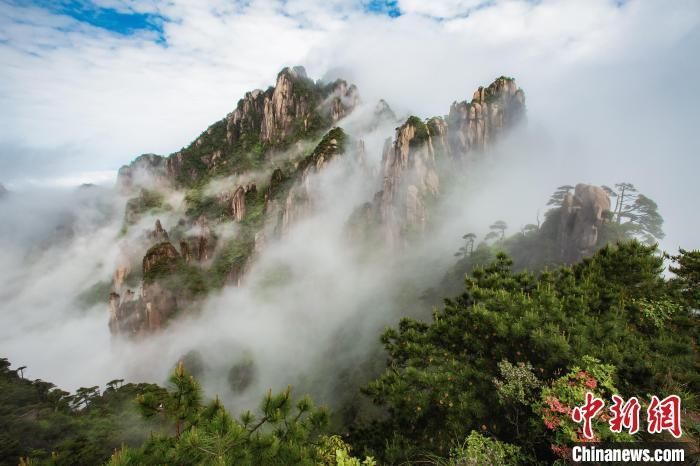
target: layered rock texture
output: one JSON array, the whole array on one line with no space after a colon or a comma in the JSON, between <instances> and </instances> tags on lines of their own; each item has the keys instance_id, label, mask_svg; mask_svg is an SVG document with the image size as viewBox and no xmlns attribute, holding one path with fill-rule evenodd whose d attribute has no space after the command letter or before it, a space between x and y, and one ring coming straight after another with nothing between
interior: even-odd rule
<instances>
[{"instance_id":1,"label":"layered rock texture","mask_svg":"<svg viewBox=\"0 0 700 466\"><path fill-rule=\"evenodd\" d=\"M274 191L282 181L279 172L277 183L271 183L271 190L268 195L265 210L269 214L277 219L274 232L278 237L284 234L293 223L301 219L312 209L318 188L317 184L318 178L313 175L319 172L334 159L344 152L347 138L342 129L334 127L323 139L310 155L300 161L292 177L292 182L284 197L277 201Z\"/></svg>"},{"instance_id":2,"label":"layered rock texture","mask_svg":"<svg viewBox=\"0 0 700 466\"><path fill-rule=\"evenodd\" d=\"M449 150L452 155L458 157L463 157L473 151L483 150L497 140L498 136L520 122L525 117L525 95L512 78L502 77L496 80L486 88L480 86L474 93L471 102L456 102L452 104L447 120Z\"/></svg>"},{"instance_id":3,"label":"layered rock texture","mask_svg":"<svg viewBox=\"0 0 700 466\"><path fill-rule=\"evenodd\" d=\"M382 235L385 242L392 247L403 245L414 235L424 231L429 215L428 205L439 196L441 173L467 167L503 134L523 120L525 113L525 97L512 78L501 77L486 88L478 87L471 102L454 102L447 118L435 117L425 121L413 116L397 129L393 140L387 140L383 153L381 190L376 195L372 206L382 226Z\"/></svg>"},{"instance_id":4,"label":"layered rock texture","mask_svg":"<svg viewBox=\"0 0 700 466\"><path fill-rule=\"evenodd\" d=\"M129 188L138 183L140 172L153 173L156 179L169 182L177 186L192 186L211 176L257 169L270 149L284 149L301 140L320 136L323 131L350 113L360 103L357 87L341 79L330 83L315 82L308 78L303 67L284 68L278 75L275 86L264 91L256 90L249 92L239 101L235 110L206 130L189 146L167 157L162 157L151 154L142 155L130 165L119 170L118 186Z\"/></svg>"},{"instance_id":5,"label":"layered rock texture","mask_svg":"<svg viewBox=\"0 0 700 466\"><path fill-rule=\"evenodd\" d=\"M182 258L176 249L168 242L160 242L149 249L143 259L142 269L144 280L140 295L129 289L122 295L112 291L109 298L110 314L109 326L112 333L134 336L159 330L165 321L174 315L177 310L177 296L176 292L163 285L158 279L176 273L181 264Z\"/></svg>"},{"instance_id":6,"label":"layered rock texture","mask_svg":"<svg viewBox=\"0 0 700 466\"><path fill-rule=\"evenodd\" d=\"M142 155L119 171L118 186L129 197L124 215L124 230L141 228L148 218L160 217L152 228L121 246L124 252L115 273L109 302L110 328L115 335L136 336L157 331L177 314L195 311L210 289L241 285L251 265L269 242L285 236L291 226L313 213L322 195L318 177L337 161L352 167L368 179L367 186L378 186L376 195L358 208L348 223L348 231L358 239L376 239L391 247L401 247L423 232L431 217L431 203L441 195L444 171L466 166L523 118L525 111L524 95L510 78L500 78L486 88L479 88L470 102L453 103L448 116L424 120L410 116L385 143L380 170L368 168L365 144L336 125L361 104L357 88L343 80L326 83L311 81L301 67L281 70L273 87L246 93L231 113L208 128L191 145L166 157L150 154ZM380 100L371 116L359 123L365 132L376 130L397 119L387 103ZM177 199L184 198L183 207L177 207Z\"/></svg>"},{"instance_id":7,"label":"layered rock texture","mask_svg":"<svg viewBox=\"0 0 700 466\"><path fill-rule=\"evenodd\" d=\"M559 212L559 218L558 241L561 258L568 263L576 262L584 257L592 255L598 243L599 231L605 221L605 213L611 210L611 199L602 187L583 184L577 184L573 193L566 194Z\"/></svg>"}]
</instances>

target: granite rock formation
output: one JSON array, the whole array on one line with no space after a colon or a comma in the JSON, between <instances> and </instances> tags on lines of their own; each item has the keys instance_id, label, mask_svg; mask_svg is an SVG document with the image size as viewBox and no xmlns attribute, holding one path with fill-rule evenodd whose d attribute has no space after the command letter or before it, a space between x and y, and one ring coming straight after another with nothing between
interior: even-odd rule
<instances>
[{"instance_id":1,"label":"granite rock formation","mask_svg":"<svg viewBox=\"0 0 700 466\"><path fill-rule=\"evenodd\" d=\"M150 154L141 156L129 165L120 169L118 184L127 188L134 185L138 173L150 173L159 181L164 178L176 186L191 186L206 177L226 172L230 173L250 168L255 159L263 158L268 150L285 147L302 139L315 137L353 111L360 101L357 87L341 79L330 83L315 82L308 78L303 67L284 68L279 74L274 87L249 92L239 101L235 110L206 130L189 146L167 157Z\"/></svg>"},{"instance_id":2,"label":"granite rock formation","mask_svg":"<svg viewBox=\"0 0 700 466\"><path fill-rule=\"evenodd\" d=\"M525 118L525 95L512 78L501 77L485 88L479 86L471 102L453 102L448 118L436 117L424 121L413 116L397 129L394 138L386 141L382 159L381 189L373 200L375 214L382 226L382 238L391 247L401 246L412 234L420 234L424 231L429 215L427 205L440 194L440 175L442 171L463 168L481 154L501 136Z\"/></svg>"},{"instance_id":3,"label":"granite rock formation","mask_svg":"<svg viewBox=\"0 0 700 466\"><path fill-rule=\"evenodd\" d=\"M174 272L181 264L182 258L172 244L166 241L157 244L150 248L144 257L142 270L144 279L140 295L129 289L121 295L115 291L111 293L109 299L110 316L109 323L110 331L114 334L130 336L136 336L157 331L177 310L177 293L160 282Z\"/></svg>"},{"instance_id":4,"label":"granite rock formation","mask_svg":"<svg viewBox=\"0 0 700 466\"><path fill-rule=\"evenodd\" d=\"M273 87L246 93L231 113L208 128L188 146L166 158L147 153L119 171L118 185L123 193L130 195L125 214L124 228L140 228L142 218L164 218L167 228L156 219L154 229L135 236L116 268L109 303L111 332L132 337L161 329L174 316L193 305L200 294L219 286L238 286L267 243L287 234L291 225L307 217L318 206L322 191L318 175L339 157L351 162L341 169L360 170L368 192L376 190L376 194L358 208L348 223L352 237L367 239L369 229L390 247L402 247L425 231L430 222L432 203L442 194L445 170L463 170L525 117L525 96L511 78L500 78L486 88L479 88L470 102L453 103L448 116L424 120L412 116L397 127L394 137L386 140L380 165L369 168L365 145L336 125L361 103L356 87L342 80L326 83L311 81L301 67L282 69ZM380 101L373 113L352 124L364 131L386 130L387 125L395 126L396 116L385 101ZM141 256L141 278L137 273Z\"/></svg>"},{"instance_id":5,"label":"granite rock formation","mask_svg":"<svg viewBox=\"0 0 700 466\"><path fill-rule=\"evenodd\" d=\"M611 207L610 198L603 188L585 184L577 184L573 193L566 194L559 212L558 242L560 249L561 258L568 263L573 263L594 253L598 241L599 231L605 220L605 212L609 211Z\"/></svg>"}]
</instances>

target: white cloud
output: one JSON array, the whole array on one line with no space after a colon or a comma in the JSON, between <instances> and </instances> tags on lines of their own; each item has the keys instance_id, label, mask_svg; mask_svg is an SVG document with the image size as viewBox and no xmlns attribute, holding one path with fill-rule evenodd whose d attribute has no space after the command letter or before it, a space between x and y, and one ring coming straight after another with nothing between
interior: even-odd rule
<instances>
[{"instance_id":1,"label":"white cloud","mask_svg":"<svg viewBox=\"0 0 700 466\"><path fill-rule=\"evenodd\" d=\"M101 177L141 152L169 153L188 143L215 120L230 112L246 90L271 84L280 67L304 63L312 76L341 73L356 81L367 104L382 96L399 112L427 116L447 113L452 100L469 99L474 89L502 74L515 76L528 95L528 137L507 144L489 176L467 189L468 194L456 200L452 220L432 246L447 255L430 254L438 260L452 260L450 238L500 217L513 226L533 221L537 209L556 186L562 183L631 181L657 201L666 220L669 237L664 247L700 247L697 237L700 221L693 214L700 191L695 179L700 171L698 95L694 87L699 78L700 12L697 2L628 2L621 6L609 1L496 1L483 8L472 8L477 2L400 2L405 15L395 19L362 12L357 4L311 0L267 2L100 0L100 4L123 11L154 12L171 19L163 25L166 45L156 44L153 32L124 37L34 8L0 5L0 178L18 189L31 184L67 184ZM186 350L190 340L213 342L233 336L265 353L256 333L268 329L267 315L284 309L317 325L356 316L352 300L386 285L386 268L372 275L347 266L345 243L329 235L310 243L314 232L342 227L352 207L372 194L346 192L352 182L331 175L331 185L344 191L324 197L326 213L294 231L282 245L270 245L271 254L261 261L257 276L280 260L325 272L326 285L300 272L300 280L262 304L250 289L227 290L209 304L201 326L190 326L130 348L109 347L105 308L97 305L85 319L72 313L74 296L96 280L109 280L118 251L113 238L121 225L122 211L113 212L108 221L70 243L70 248L36 252L37 263L28 266L16 243L30 250L64 218L89 214L71 195L39 193L32 197L16 196L17 210L5 203L0 238L11 246L0 248L7 268L0 269L3 324L3 350L41 376L72 387L126 372L125 361L148 360L135 369L162 371ZM81 369L68 373L44 352L33 354L38 342L49 339L57 345L56 355L68 359L91 355ZM313 329L281 349L291 359L314 363L296 355L314 335ZM17 314L33 333L31 338L18 331ZM390 306L384 301L364 307L369 314ZM289 333L284 321L271 328L275 336ZM368 148L381 148L381 135L374 134ZM13 287L32 275L40 278L17 290ZM230 357L218 347L208 349L215 356ZM279 365L288 360L264 354ZM290 375L272 366L277 377ZM426 270L424 261L412 268ZM378 161L376 150L368 159Z\"/></svg>"},{"instance_id":2,"label":"white cloud","mask_svg":"<svg viewBox=\"0 0 700 466\"><path fill-rule=\"evenodd\" d=\"M401 2L400 7L407 14L397 19L361 13L358 4L338 1L298 0L287 2L254 1L249 3L132 0L108 0L99 3L122 11L153 12L170 19L163 25L167 46L155 44L153 32L124 37L34 7L0 6L2 32L0 47L0 102L5 110L0 117L0 141L12 140L43 147L70 144L85 148L84 160L96 169L114 168L141 152L171 152L190 142L205 127L228 112L247 89L268 86L281 66L303 62L310 65L316 74L323 74L329 65L367 72L372 90L421 111L444 112L445 101L463 96L477 83L486 82L502 72L546 82L547 78L589 63L629 59L662 52L698 24L698 4L683 1L670 6L652 2L630 2L621 7L612 2L600 0L583 3L556 1L534 3L516 0L489 3L487 7L472 9L478 2ZM453 18L458 12L472 8L471 15L438 22L426 15ZM393 74L393 82L373 78ZM438 90L425 85L437 81L442 83Z\"/></svg>"},{"instance_id":3,"label":"white cloud","mask_svg":"<svg viewBox=\"0 0 700 466\"><path fill-rule=\"evenodd\" d=\"M669 217L669 226L685 232L681 211L674 199L699 197L677 189L698 189L685 179L697 166L697 144L692 128L697 126L697 95L687 90L697 80L699 64L689 58L698 54L700 6L694 1L673 2L631 1L621 5L607 0L583 2L502 0L474 9L475 2L401 2L403 16L396 18L362 12L359 3L314 0L231 2L221 0L160 2L153 0L103 0L99 3L126 12L157 13L170 20L164 23L165 45L156 43L154 32L125 37L32 7L0 5L0 164L5 184L19 178L45 179L47 173L66 178L75 170L82 172L112 170L143 152L170 153L187 144L207 126L233 109L245 90L270 85L281 66L300 63L306 65L311 75L342 74L357 82L367 102L383 96L398 110L426 116L446 113L452 100L469 98L474 88L504 73L516 77L528 94L531 121L566 129L569 138L577 138L597 148L580 162L585 167L568 175L572 161L556 162L562 179L597 169L612 178L627 176L616 172L626 166L654 194ZM666 150L674 162L662 170L634 169L657 163L659 150ZM605 147L615 147L614 154L605 153Z\"/></svg>"},{"instance_id":4,"label":"white cloud","mask_svg":"<svg viewBox=\"0 0 700 466\"><path fill-rule=\"evenodd\" d=\"M461 15L465 15L477 7L489 4L489 0L434 0L430 1L412 0L400 0L398 3L400 10L406 14L419 14L439 18L450 18Z\"/></svg>"},{"instance_id":5,"label":"white cloud","mask_svg":"<svg viewBox=\"0 0 700 466\"><path fill-rule=\"evenodd\" d=\"M164 7L163 13L178 20L165 24L166 47L154 43L152 33L126 38L90 27L85 27L72 20L47 14L38 9L2 6L2 26L5 43L0 44L0 103L5 111L0 118L0 141L10 141L42 147L53 147L70 144L85 148L83 160L96 169L114 168L143 152L171 152L185 145L210 124L230 111L246 90L271 84L281 64L301 62L310 45L320 40L315 29L299 28L297 20L277 14L273 9L251 7L243 14L213 15L211 9L178 4ZM31 23L19 23L25 17L31 18ZM1 157L13 157L12 153L3 153Z\"/></svg>"}]
</instances>

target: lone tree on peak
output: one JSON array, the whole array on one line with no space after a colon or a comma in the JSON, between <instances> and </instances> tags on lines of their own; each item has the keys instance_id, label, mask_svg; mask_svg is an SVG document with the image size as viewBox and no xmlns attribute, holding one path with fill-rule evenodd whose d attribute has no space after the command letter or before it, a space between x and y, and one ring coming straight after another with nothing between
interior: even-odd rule
<instances>
[{"instance_id":1,"label":"lone tree on peak","mask_svg":"<svg viewBox=\"0 0 700 466\"><path fill-rule=\"evenodd\" d=\"M637 188L632 183L624 182L615 184L616 191L606 186L601 187L616 201L612 214L612 221L620 227L622 236L638 238L650 244L665 237L663 230L663 217L659 214L657 204L650 198L638 192Z\"/></svg>"},{"instance_id":2,"label":"lone tree on peak","mask_svg":"<svg viewBox=\"0 0 700 466\"><path fill-rule=\"evenodd\" d=\"M568 193L574 190L574 186L568 185L562 185L557 188L550 198L546 205L550 206L561 207L563 203L564 199Z\"/></svg>"}]
</instances>

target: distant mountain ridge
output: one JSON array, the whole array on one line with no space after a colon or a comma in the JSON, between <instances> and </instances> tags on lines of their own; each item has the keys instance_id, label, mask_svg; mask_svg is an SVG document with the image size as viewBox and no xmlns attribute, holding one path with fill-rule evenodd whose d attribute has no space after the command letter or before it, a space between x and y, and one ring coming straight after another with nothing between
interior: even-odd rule
<instances>
[{"instance_id":1,"label":"distant mountain ridge","mask_svg":"<svg viewBox=\"0 0 700 466\"><path fill-rule=\"evenodd\" d=\"M362 102L357 87L341 79L328 83L310 80L301 66L281 70L273 88L248 92L225 118L213 124L187 147L166 157L146 153L118 171L118 188L130 198L126 208L125 232L146 214L173 213L164 193L184 190L186 208L175 225L167 229L158 220L154 229L136 244L123 244L123 259L115 272L110 299L110 327L115 334L138 335L156 330L176 315L196 308L209 289L227 284L237 286L268 241L283 236L290 226L313 211L314 197L313 174L321 172L332 159L342 156L362 171L367 157L364 141L342 129L344 118L350 116ZM423 233L431 217L430 203L440 195L443 174L466 169L495 142L525 118L525 95L512 78L500 77L487 87L478 87L470 101L454 102L447 116L425 120L412 116L395 129L395 135L385 140L379 174L364 173L377 188L376 194L356 209L348 222L348 233L358 241L381 242L392 248L404 248ZM380 101L363 126L370 128L399 123L387 102ZM216 234L216 227L229 221L237 225L236 234L226 239ZM281 160L273 154L285 154Z\"/></svg>"},{"instance_id":2,"label":"distant mountain ridge","mask_svg":"<svg viewBox=\"0 0 700 466\"><path fill-rule=\"evenodd\" d=\"M304 67L285 68L278 74L276 84L265 90L254 90L245 94L234 110L221 120L213 124L188 146L166 158L147 153L119 170L118 178L120 186L130 186L135 169L143 168L179 187L193 186L209 177L259 168L265 153L273 149L283 149L300 140L317 138L335 123L352 112L359 102L359 96L356 86L340 79L326 84L309 80Z\"/></svg>"}]
</instances>

